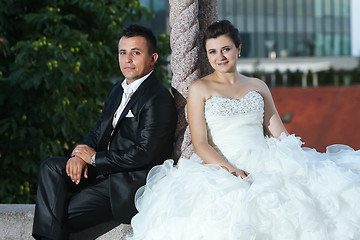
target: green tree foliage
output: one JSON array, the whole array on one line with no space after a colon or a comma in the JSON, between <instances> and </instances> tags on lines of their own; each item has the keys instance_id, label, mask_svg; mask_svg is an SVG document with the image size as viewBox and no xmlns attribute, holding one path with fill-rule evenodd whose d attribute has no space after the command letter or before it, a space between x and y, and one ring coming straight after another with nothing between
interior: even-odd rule
<instances>
[{"instance_id":1,"label":"green tree foliage","mask_svg":"<svg viewBox=\"0 0 360 240\"><path fill-rule=\"evenodd\" d=\"M117 43L125 22L135 22L144 17L150 18L152 14L136 0L67 0L10 0L1 2L0 15L0 162L0 203L29 203L34 202L38 172L40 162L48 157L68 155L75 144L81 142L86 134L92 127L99 115L101 104L113 82L121 78L117 57ZM161 53L169 54L168 35L159 36ZM167 62L164 55L160 62L159 71L164 77Z\"/></svg>"}]
</instances>

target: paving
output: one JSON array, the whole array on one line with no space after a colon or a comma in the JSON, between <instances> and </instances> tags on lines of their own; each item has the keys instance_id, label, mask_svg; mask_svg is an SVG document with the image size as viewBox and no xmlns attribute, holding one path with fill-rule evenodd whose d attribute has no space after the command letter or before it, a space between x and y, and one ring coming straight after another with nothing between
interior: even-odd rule
<instances>
[{"instance_id":1,"label":"paving","mask_svg":"<svg viewBox=\"0 0 360 240\"><path fill-rule=\"evenodd\" d=\"M24 240L33 239L31 235L35 205L33 204L0 204L0 240ZM121 225L115 222L109 222L82 231L71 235L70 240L89 240L93 239L104 240L110 239L113 240L125 240L125 236L131 233L132 230L130 225L121 224Z\"/></svg>"}]
</instances>

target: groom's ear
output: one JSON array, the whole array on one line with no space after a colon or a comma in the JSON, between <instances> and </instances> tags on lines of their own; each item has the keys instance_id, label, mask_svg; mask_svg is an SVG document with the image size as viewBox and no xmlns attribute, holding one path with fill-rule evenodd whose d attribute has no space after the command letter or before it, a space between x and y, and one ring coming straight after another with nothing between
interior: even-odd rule
<instances>
[{"instance_id":1,"label":"groom's ear","mask_svg":"<svg viewBox=\"0 0 360 240\"><path fill-rule=\"evenodd\" d=\"M156 53L152 53L151 57L152 61L150 62L152 62L151 66L153 67L155 64L158 58L158 54Z\"/></svg>"}]
</instances>

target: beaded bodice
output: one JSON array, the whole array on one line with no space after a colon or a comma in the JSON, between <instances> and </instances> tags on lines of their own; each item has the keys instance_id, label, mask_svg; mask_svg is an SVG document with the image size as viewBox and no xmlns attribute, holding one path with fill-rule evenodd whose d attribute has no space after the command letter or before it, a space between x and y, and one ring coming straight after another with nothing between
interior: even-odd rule
<instances>
[{"instance_id":1,"label":"beaded bodice","mask_svg":"<svg viewBox=\"0 0 360 240\"><path fill-rule=\"evenodd\" d=\"M217 96L214 96L208 99L205 103L205 113L207 116L210 115L231 116L243 113L247 113L257 111L262 111L264 107L264 102L262 96L258 92L254 91L250 91L239 99L234 99Z\"/></svg>"},{"instance_id":2,"label":"beaded bodice","mask_svg":"<svg viewBox=\"0 0 360 240\"><path fill-rule=\"evenodd\" d=\"M255 91L249 91L246 95L239 99L233 99L216 96L209 98L205 103L205 115L208 132L208 138L209 142L214 148L216 150L230 161L232 155L242 149L256 149L263 148L265 144L265 141L263 133L263 125L264 101L261 95Z\"/></svg>"}]
</instances>

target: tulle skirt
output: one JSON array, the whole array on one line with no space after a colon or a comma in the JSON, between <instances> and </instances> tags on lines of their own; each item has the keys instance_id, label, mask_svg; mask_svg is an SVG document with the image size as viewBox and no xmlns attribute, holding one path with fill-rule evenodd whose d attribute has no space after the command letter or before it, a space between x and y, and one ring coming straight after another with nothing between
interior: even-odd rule
<instances>
[{"instance_id":1,"label":"tulle skirt","mask_svg":"<svg viewBox=\"0 0 360 240\"><path fill-rule=\"evenodd\" d=\"M360 183L360 152L343 145L336 145L329 147L326 153L319 153L313 149L301 148L301 140L293 135L288 136L282 135L279 139L270 138L266 139L266 147L260 150L234 149L234 153L228 160L238 167L250 173L249 177L242 179L234 176L219 166L206 164L195 154L189 159L180 159L176 166L172 160L167 160L164 164L154 167L149 173L146 185L139 189L135 198L137 208L139 212L131 221L134 235L127 239L136 240L199 240L204 239L248 240L311 239L315 240L326 239L349 240L360 239Z\"/></svg>"}]
</instances>

